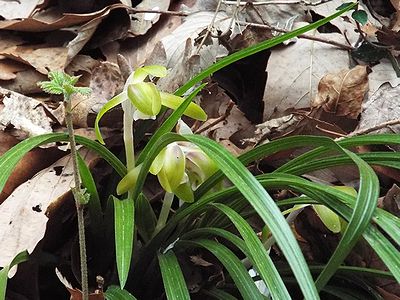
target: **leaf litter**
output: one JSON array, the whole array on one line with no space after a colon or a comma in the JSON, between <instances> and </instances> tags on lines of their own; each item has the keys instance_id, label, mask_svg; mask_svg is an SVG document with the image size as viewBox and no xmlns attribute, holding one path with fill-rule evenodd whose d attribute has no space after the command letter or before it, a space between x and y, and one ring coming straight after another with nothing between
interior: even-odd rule
<instances>
[{"instance_id":1,"label":"leaf litter","mask_svg":"<svg viewBox=\"0 0 400 300\"><path fill-rule=\"evenodd\" d=\"M74 124L78 131L88 136L92 135L93 117L106 101L121 91L124 81L116 59L118 52L123 53L134 69L144 64L161 64L169 68L169 76L158 81L157 85L163 90L172 92L193 76L223 57L255 42L251 37L266 39L251 24L270 27L262 29L267 36L279 35L278 29L289 30L331 14L343 1L303 1L282 5L245 5L235 14L235 6L227 0L216 13L216 1L180 1L174 4L167 0L144 1L132 8L132 1L103 1L95 4L71 3L67 1L4 1L0 2L0 83L1 90L0 121L3 133L21 139L46 132L64 131L64 110L59 98L40 95L36 84L51 70L65 70L72 75L81 75L79 84L93 88L92 96L74 98ZM386 6L379 7L369 0L363 7L368 17L368 23L359 27L349 14L336 19L320 30L308 32L309 38L297 38L284 45L273 48L266 60L267 79L260 99L246 99L245 107L261 103L264 107L262 122L255 122L248 119L241 103L232 94L232 84L214 87L213 78L197 100L209 114L209 120L204 125L192 124L193 128L217 141L237 155L259 144L281 136L306 133L336 137L364 131L379 132L398 132L398 123L388 124L400 119L396 100L399 93L398 54L399 0L387 0ZM30 180L31 173L23 176L7 189L8 198L0 206L0 212L8 217L0 218L2 234L0 256L6 264L12 255L23 249L33 251L45 234L50 209L59 210L58 204L68 200L68 158L64 157L52 167L45 168ZM341 166L326 173L319 173L314 177L331 184L358 185L357 173ZM310 223L300 215L296 228L303 238L310 237L310 229L327 230L309 210ZM301 242L307 249L309 257L317 261L322 254L316 250L320 236ZM117 110L103 126L114 128L122 115ZM390 196L391 190L383 204L396 211L397 198ZM61 168L66 180L60 183L60 176L53 174L54 167ZM381 174L388 182L397 175L384 170ZM238 77L234 83L241 87L245 86L245 79ZM333 234L329 239L329 248L333 250L336 238ZM382 293L398 293L381 285ZM266 162L270 168L276 165L273 159ZM364 261L366 256L361 256L353 261ZM41 153L34 160L44 160ZM362 46L368 43L373 46L368 49ZM233 66L233 72L240 70L239 66ZM115 139L113 130L109 135L111 139ZM42 167L38 164L34 170L39 171ZM11 239L20 237L18 244ZM154 14L151 10L166 12ZM97 162L95 156L88 159ZM18 141L13 139L10 146Z\"/></svg>"}]
</instances>

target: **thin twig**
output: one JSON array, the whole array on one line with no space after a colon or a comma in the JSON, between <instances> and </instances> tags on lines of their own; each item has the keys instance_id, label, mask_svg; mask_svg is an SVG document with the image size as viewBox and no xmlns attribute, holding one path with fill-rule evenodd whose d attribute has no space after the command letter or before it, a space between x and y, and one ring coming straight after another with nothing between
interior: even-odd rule
<instances>
[{"instance_id":1,"label":"thin twig","mask_svg":"<svg viewBox=\"0 0 400 300\"><path fill-rule=\"evenodd\" d=\"M307 39L317 41L323 43L329 44L347 50L354 50L353 46L340 43L333 40L326 39L319 37L303 34L296 36L299 38ZM241 25L249 26L259 28L261 28L270 29L278 32L287 33L292 31L272 26L263 24L247 22L239 21L238 23Z\"/></svg>"},{"instance_id":2,"label":"thin twig","mask_svg":"<svg viewBox=\"0 0 400 300\"><path fill-rule=\"evenodd\" d=\"M354 131L350 133L344 137L337 138L336 140L340 140L344 138L356 136L370 133L387 127L400 124L400 119L394 119L371 127Z\"/></svg>"},{"instance_id":3,"label":"thin twig","mask_svg":"<svg viewBox=\"0 0 400 300\"><path fill-rule=\"evenodd\" d=\"M161 14L177 16L187 16L190 14L185 12L179 11L160 10L141 9L127 7L128 12L131 13L148 13Z\"/></svg>"},{"instance_id":4,"label":"thin twig","mask_svg":"<svg viewBox=\"0 0 400 300\"><path fill-rule=\"evenodd\" d=\"M325 3L330 1L332 0L322 0L315 2L308 1L304 0L272 0L268 1L252 1L251 4L254 5L258 6L265 5L275 5L296 4L303 4L307 5L314 6ZM223 0L223 4L230 5L236 5L236 1ZM250 1L240 1L239 6L243 6L247 5Z\"/></svg>"},{"instance_id":5,"label":"thin twig","mask_svg":"<svg viewBox=\"0 0 400 300\"><path fill-rule=\"evenodd\" d=\"M217 118L212 122L206 126L202 127L195 131L196 134L199 134L205 131L219 123L223 121L229 116L232 109L235 103L232 101L230 101L226 110L224 114L221 116Z\"/></svg>"}]
</instances>

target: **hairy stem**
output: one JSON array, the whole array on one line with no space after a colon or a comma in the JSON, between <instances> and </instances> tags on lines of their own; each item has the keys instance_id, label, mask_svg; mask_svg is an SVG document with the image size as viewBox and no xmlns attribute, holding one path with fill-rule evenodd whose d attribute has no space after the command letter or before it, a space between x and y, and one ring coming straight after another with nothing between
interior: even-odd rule
<instances>
[{"instance_id":1,"label":"hairy stem","mask_svg":"<svg viewBox=\"0 0 400 300\"><path fill-rule=\"evenodd\" d=\"M72 118L72 111L70 98L71 94L64 94L64 101L66 116L65 115L66 124L68 132L71 151L71 156L73 167L74 182L75 186L71 189L74 197L77 211L78 229L80 256L81 277L82 293L82 300L89 300L88 275L87 265L86 248L85 232L84 221L84 203L86 203L84 191L81 188L81 182L78 167L78 161L76 145L74 132Z\"/></svg>"}]
</instances>

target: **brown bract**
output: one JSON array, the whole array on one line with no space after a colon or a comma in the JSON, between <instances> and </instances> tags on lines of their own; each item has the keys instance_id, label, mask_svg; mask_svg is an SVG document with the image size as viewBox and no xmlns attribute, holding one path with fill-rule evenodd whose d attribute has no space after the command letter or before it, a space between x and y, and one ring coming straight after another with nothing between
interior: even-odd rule
<instances>
[{"instance_id":1,"label":"brown bract","mask_svg":"<svg viewBox=\"0 0 400 300\"><path fill-rule=\"evenodd\" d=\"M357 66L352 69L342 71L338 73L328 74L323 77L319 83L318 88L318 93L310 105L317 108L322 107L324 111L332 113L338 116L345 116L349 118L356 119L361 111L361 105L365 95L368 90L368 70L366 66Z\"/></svg>"}]
</instances>

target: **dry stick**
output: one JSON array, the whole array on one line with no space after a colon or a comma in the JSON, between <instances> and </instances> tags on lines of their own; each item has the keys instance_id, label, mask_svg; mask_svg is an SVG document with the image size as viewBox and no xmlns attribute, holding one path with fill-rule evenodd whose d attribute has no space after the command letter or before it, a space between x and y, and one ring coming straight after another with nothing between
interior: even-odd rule
<instances>
[{"instance_id":1,"label":"dry stick","mask_svg":"<svg viewBox=\"0 0 400 300\"><path fill-rule=\"evenodd\" d=\"M188 13L187 13L179 11L171 11L157 10L143 9L139 9L128 7L127 8L128 12L131 13L148 13L161 14L177 16L187 16L190 14Z\"/></svg>"},{"instance_id":2,"label":"dry stick","mask_svg":"<svg viewBox=\"0 0 400 300\"><path fill-rule=\"evenodd\" d=\"M268 1L252 1L251 4L254 5L260 6L265 5L275 5L296 4L303 4L307 5L314 6L325 3L330 1L332 0L321 0L314 3L304 0L281 0L283 1L275 0L272 0ZM227 5L236 5L236 1L223 0L222 2ZM244 6L248 5L249 1L241 1L240 0L239 5Z\"/></svg>"},{"instance_id":3,"label":"dry stick","mask_svg":"<svg viewBox=\"0 0 400 300\"><path fill-rule=\"evenodd\" d=\"M356 136L364 134L366 134L391 126L400 124L400 119L393 119L395 120L388 121L371 127L354 131L350 133L344 137L337 138L336 140L340 140L344 138Z\"/></svg>"}]
</instances>

